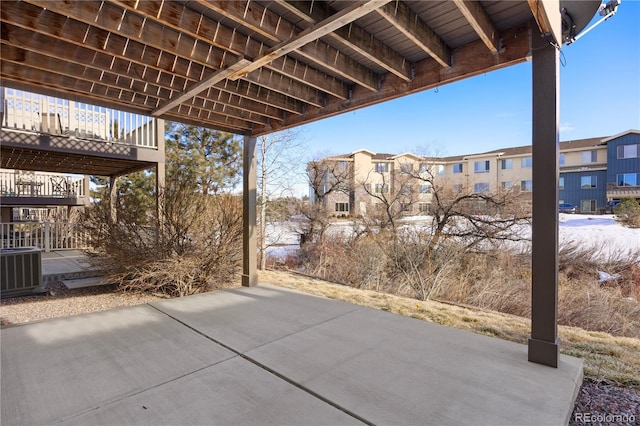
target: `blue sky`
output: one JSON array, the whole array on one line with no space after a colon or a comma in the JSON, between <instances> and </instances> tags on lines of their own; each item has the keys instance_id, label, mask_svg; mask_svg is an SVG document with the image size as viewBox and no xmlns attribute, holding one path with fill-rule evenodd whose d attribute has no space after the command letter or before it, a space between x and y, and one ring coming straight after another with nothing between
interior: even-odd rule
<instances>
[{"instance_id":1,"label":"blue sky","mask_svg":"<svg viewBox=\"0 0 640 426\"><path fill-rule=\"evenodd\" d=\"M381 104L303 126L304 137L308 142L310 155L347 153L363 148L378 152L400 153L410 151L434 155L456 155L481 152L506 147L531 144L531 63L528 62ZM640 129L640 0L622 0L617 14L594 29L572 44L562 48L560 74L560 141L612 135L631 129Z\"/></svg>"}]
</instances>

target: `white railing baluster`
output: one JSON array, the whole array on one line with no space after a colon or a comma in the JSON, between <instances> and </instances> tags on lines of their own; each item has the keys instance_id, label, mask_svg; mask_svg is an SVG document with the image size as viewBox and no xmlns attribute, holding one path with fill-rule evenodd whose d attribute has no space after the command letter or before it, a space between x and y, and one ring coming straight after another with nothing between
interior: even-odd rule
<instances>
[{"instance_id":1,"label":"white railing baluster","mask_svg":"<svg viewBox=\"0 0 640 426\"><path fill-rule=\"evenodd\" d=\"M98 141L107 141L157 149L158 145L154 130L156 120L151 117L82 103L18 90L0 87L4 94L4 119L0 125L6 128L69 136Z\"/></svg>"}]
</instances>

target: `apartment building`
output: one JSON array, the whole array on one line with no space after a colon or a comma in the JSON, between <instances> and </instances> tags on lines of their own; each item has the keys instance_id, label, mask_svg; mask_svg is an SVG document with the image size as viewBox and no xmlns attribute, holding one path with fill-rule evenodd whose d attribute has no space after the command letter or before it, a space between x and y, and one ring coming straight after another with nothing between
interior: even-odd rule
<instances>
[{"instance_id":1,"label":"apartment building","mask_svg":"<svg viewBox=\"0 0 640 426\"><path fill-rule=\"evenodd\" d=\"M333 191L321 200L335 216L363 215L380 203L380 194L399 194L397 200L406 214L420 214L428 212L432 195L430 183L458 192L481 192L518 191L526 199L533 187L532 172L533 160L530 146L520 146L473 154L447 157L429 158L411 153L395 154L377 153L364 149L348 154L329 157L323 160L331 172L337 163L340 171L349 173L348 182L341 191ZM607 201L627 197L640 198L640 130L630 130L611 137L583 139L561 142L559 146L559 203L569 203L575 205L579 211L592 213L603 212ZM330 172L325 174L322 191L327 189L335 179ZM421 177L433 176L429 181ZM402 198L402 192L406 197L406 203Z\"/></svg>"}]
</instances>

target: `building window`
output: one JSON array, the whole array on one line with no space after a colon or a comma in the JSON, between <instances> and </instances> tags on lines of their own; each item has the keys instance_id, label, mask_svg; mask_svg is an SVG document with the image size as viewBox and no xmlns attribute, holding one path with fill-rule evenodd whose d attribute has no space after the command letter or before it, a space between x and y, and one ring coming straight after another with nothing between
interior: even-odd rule
<instances>
[{"instance_id":1,"label":"building window","mask_svg":"<svg viewBox=\"0 0 640 426\"><path fill-rule=\"evenodd\" d=\"M521 158L521 168L531 168L532 166L532 157L523 157L525 158Z\"/></svg>"},{"instance_id":2,"label":"building window","mask_svg":"<svg viewBox=\"0 0 640 426\"><path fill-rule=\"evenodd\" d=\"M401 165L400 163L400 168L401 172L407 174L411 174L413 171L413 165L408 163L402 163Z\"/></svg>"},{"instance_id":3,"label":"building window","mask_svg":"<svg viewBox=\"0 0 640 426\"><path fill-rule=\"evenodd\" d=\"M453 173L455 174L459 173L463 173L463 163L453 164Z\"/></svg>"},{"instance_id":4,"label":"building window","mask_svg":"<svg viewBox=\"0 0 640 426\"><path fill-rule=\"evenodd\" d=\"M474 184L474 191L475 193L479 193L488 192L490 187L489 184L490 183L481 182L483 183L478 183Z\"/></svg>"},{"instance_id":5,"label":"building window","mask_svg":"<svg viewBox=\"0 0 640 426\"><path fill-rule=\"evenodd\" d=\"M419 173L426 173L429 169L429 167L427 163L420 163L419 168Z\"/></svg>"},{"instance_id":6,"label":"building window","mask_svg":"<svg viewBox=\"0 0 640 426\"><path fill-rule=\"evenodd\" d=\"M617 174L617 186L640 186L640 173L627 173L623 174Z\"/></svg>"},{"instance_id":7,"label":"building window","mask_svg":"<svg viewBox=\"0 0 640 426\"><path fill-rule=\"evenodd\" d=\"M581 211L584 212L595 212L596 210L596 200L581 200Z\"/></svg>"},{"instance_id":8,"label":"building window","mask_svg":"<svg viewBox=\"0 0 640 426\"><path fill-rule=\"evenodd\" d=\"M513 182L509 181L503 181L502 183L501 181L501 186L502 190L510 190L513 186Z\"/></svg>"},{"instance_id":9,"label":"building window","mask_svg":"<svg viewBox=\"0 0 640 426\"><path fill-rule=\"evenodd\" d=\"M640 144L629 144L627 145L619 145L617 148L617 158L620 159L631 158L635 158L640 157Z\"/></svg>"},{"instance_id":10,"label":"building window","mask_svg":"<svg viewBox=\"0 0 640 426\"><path fill-rule=\"evenodd\" d=\"M585 163L596 163L597 161L597 151L593 150L591 151L586 151L582 153L582 162Z\"/></svg>"},{"instance_id":11,"label":"building window","mask_svg":"<svg viewBox=\"0 0 640 426\"><path fill-rule=\"evenodd\" d=\"M501 162L501 169L504 170L509 170L513 168L513 160L511 159L502 159Z\"/></svg>"},{"instance_id":12,"label":"building window","mask_svg":"<svg viewBox=\"0 0 640 426\"><path fill-rule=\"evenodd\" d=\"M400 203L400 209L402 212L406 212L410 211L410 208L411 204L409 203Z\"/></svg>"},{"instance_id":13,"label":"building window","mask_svg":"<svg viewBox=\"0 0 640 426\"><path fill-rule=\"evenodd\" d=\"M349 212L349 203L335 203L335 211L338 212Z\"/></svg>"},{"instance_id":14,"label":"building window","mask_svg":"<svg viewBox=\"0 0 640 426\"><path fill-rule=\"evenodd\" d=\"M564 153L560 153L559 156L559 165L564 165L565 163L565 155Z\"/></svg>"},{"instance_id":15,"label":"building window","mask_svg":"<svg viewBox=\"0 0 640 426\"><path fill-rule=\"evenodd\" d=\"M419 204L418 202L418 209L420 213L424 213L428 212L428 203L424 202L420 202Z\"/></svg>"},{"instance_id":16,"label":"building window","mask_svg":"<svg viewBox=\"0 0 640 426\"><path fill-rule=\"evenodd\" d=\"M422 184L420 187L420 192L421 194L425 194L429 193L430 185L428 184Z\"/></svg>"},{"instance_id":17,"label":"building window","mask_svg":"<svg viewBox=\"0 0 640 426\"><path fill-rule=\"evenodd\" d=\"M593 175L589 175L591 176L582 176L581 179L581 188L584 189L589 189L596 188L597 186L597 176Z\"/></svg>"},{"instance_id":18,"label":"building window","mask_svg":"<svg viewBox=\"0 0 640 426\"><path fill-rule=\"evenodd\" d=\"M463 188L463 185L461 184L453 184L453 186L452 188L454 193L458 193L462 192Z\"/></svg>"},{"instance_id":19,"label":"building window","mask_svg":"<svg viewBox=\"0 0 640 426\"><path fill-rule=\"evenodd\" d=\"M438 165L437 168L438 171L438 175L444 175L445 173L445 166L443 165Z\"/></svg>"},{"instance_id":20,"label":"building window","mask_svg":"<svg viewBox=\"0 0 640 426\"><path fill-rule=\"evenodd\" d=\"M378 194L385 192L383 193L387 193L389 192L389 188L388 185L384 184L375 184L375 193L379 193Z\"/></svg>"},{"instance_id":21,"label":"building window","mask_svg":"<svg viewBox=\"0 0 640 426\"><path fill-rule=\"evenodd\" d=\"M474 162L474 173L488 173L490 170L490 161L478 161Z\"/></svg>"},{"instance_id":22,"label":"building window","mask_svg":"<svg viewBox=\"0 0 640 426\"><path fill-rule=\"evenodd\" d=\"M527 192L531 192L532 190L532 180L522 180L521 183L520 187L521 191Z\"/></svg>"},{"instance_id":23,"label":"building window","mask_svg":"<svg viewBox=\"0 0 640 426\"><path fill-rule=\"evenodd\" d=\"M559 177L559 190L561 190L565 189L565 178L563 177Z\"/></svg>"},{"instance_id":24,"label":"building window","mask_svg":"<svg viewBox=\"0 0 640 426\"><path fill-rule=\"evenodd\" d=\"M389 170L389 163L375 163L375 171L379 173L387 173Z\"/></svg>"}]
</instances>

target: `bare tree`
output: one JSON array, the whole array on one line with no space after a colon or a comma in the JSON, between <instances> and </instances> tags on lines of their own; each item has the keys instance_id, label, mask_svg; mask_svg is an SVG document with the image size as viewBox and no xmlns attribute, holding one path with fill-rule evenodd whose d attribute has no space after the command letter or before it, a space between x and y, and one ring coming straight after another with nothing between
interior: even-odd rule
<instances>
[{"instance_id":1,"label":"bare tree","mask_svg":"<svg viewBox=\"0 0 640 426\"><path fill-rule=\"evenodd\" d=\"M270 215L271 201L293 195L295 185L298 180L299 169L301 164L300 160L306 142L301 138L300 130L287 130L274 134L261 136L259 140L258 153L258 180L257 184L258 198L258 209L260 213L258 223L259 269L266 269L266 251L269 245L267 241L268 236L271 244L276 243L283 235L267 234L267 226Z\"/></svg>"},{"instance_id":2,"label":"bare tree","mask_svg":"<svg viewBox=\"0 0 640 426\"><path fill-rule=\"evenodd\" d=\"M408 168L395 169L390 172L380 172L373 170L368 173L366 178L360 185L366 194L374 200L375 209L362 217L362 222L364 225L364 232L370 231L372 226L380 230L384 230L388 228L395 230L397 225L397 220L410 210L417 200L416 180Z\"/></svg>"},{"instance_id":3,"label":"bare tree","mask_svg":"<svg viewBox=\"0 0 640 426\"><path fill-rule=\"evenodd\" d=\"M443 239L456 238L464 243L467 249L471 249L484 242L508 241L520 241L525 239L520 231L520 225L531 223L531 213L525 201L525 194L514 187L506 190L475 192L471 188L461 185L456 187L446 182L438 182L435 165L427 162L417 171L411 172L412 178L428 185L431 194L430 211L432 218L432 237L430 241L430 250L434 249Z\"/></svg>"},{"instance_id":4,"label":"bare tree","mask_svg":"<svg viewBox=\"0 0 640 426\"><path fill-rule=\"evenodd\" d=\"M330 222L331 213L329 211L328 204L331 197L337 194L345 194L348 196L351 192L353 187L352 170L352 164L348 162L336 160L330 157L319 160L313 160L307 164L307 174L310 190L310 199L308 204L302 206L302 214L307 218L307 226L302 232L301 238L303 242L319 242L322 238Z\"/></svg>"}]
</instances>

